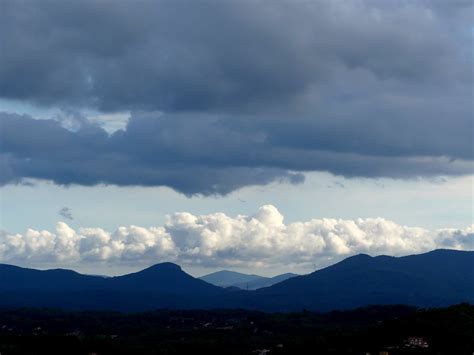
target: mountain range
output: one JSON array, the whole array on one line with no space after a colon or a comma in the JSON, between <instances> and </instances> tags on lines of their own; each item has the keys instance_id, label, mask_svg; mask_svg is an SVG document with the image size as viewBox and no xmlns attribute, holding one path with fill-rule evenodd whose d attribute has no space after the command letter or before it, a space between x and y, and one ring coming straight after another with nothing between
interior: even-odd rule
<instances>
[{"instance_id":1,"label":"mountain range","mask_svg":"<svg viewBox=\"0 0 474 355\"><path fill-rule=\"evenodd\" d=\"M224 287L233 287L246 290L254 290L271 286L275 284L298 275L293 273L287 273L271 277L267 277L251 274L246 274L227 270L223 270L199 277L200 279L217 286Z\"/></svg>"},{"instance_id":2,"label":"mountain range","mask_svg":"<svg viewBox=\"0 0 474 355\"><path fill-rule=\"evenodd\" d=\"M135 273L113 277L106 277L83 275L70 270L56 269L43 271L0 264L0 307L53 307L79 310L83 309L133 311L140 311L164 308L184 309L197 308L241 308L268 311L296 311L304 309L319 311L351 308L374 304L404 304L424 307L443 306L463 302L474 303L474 251L436 250L428 253L401 257L357 255L325 268L306 275L292 277L271 286L252 291L223 288L194 277L184 272L180 266L170 263L161 263Z\"/></svg>"}]
</instances>

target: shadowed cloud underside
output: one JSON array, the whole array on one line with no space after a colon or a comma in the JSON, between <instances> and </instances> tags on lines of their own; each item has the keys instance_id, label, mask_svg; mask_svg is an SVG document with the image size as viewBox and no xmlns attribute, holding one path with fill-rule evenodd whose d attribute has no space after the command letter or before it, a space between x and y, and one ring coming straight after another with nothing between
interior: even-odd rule
<instances>
[{"instance_id":1,"label":"shadowed cloud underside","mask_svg":"<svg viewBox=\"0 0 474 355\"><path fill-rule=\"evenodd\" d=\"M473 172L472 50L472 2L378 1L336 2L248 1L228 2L201 1L197 3L168 1L109 2L83 1L75 3L55 1L27 2L5 0L0 13L0 39L4 55L0 56L0 98L47 109L54 108L62 112L59 116L41 120L8 112L0 113L0 184L24 183L31 179L50 180L57 184L140 186L168 186L187 195L220 195L251 185L265 185L274 181L301 183L307 171L324 171L348 177L387 177L402 178L467 175ZM105 114L129 113L128 123L124 129L109 133L87 115L90 110Z\"/></svg>"}]
</instances>

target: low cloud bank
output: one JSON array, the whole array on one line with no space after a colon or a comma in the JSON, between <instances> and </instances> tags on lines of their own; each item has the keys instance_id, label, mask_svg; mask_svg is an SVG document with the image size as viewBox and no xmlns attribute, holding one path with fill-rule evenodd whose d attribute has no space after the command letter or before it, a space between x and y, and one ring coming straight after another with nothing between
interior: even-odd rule
<instances>
[{"instance_id":1,"label":"low cloud bank","mask_svg":"<svg viewBox=\"0 0 474 355\"><path fill-rule=\"evenodd\" d=\"M347 256L358 253L400 255L423 252L439 248L474 250L474 224L462 230L450 229L428 230L423 228L403 226L382 218L374 218L347 220L326 218L285 224L283 215L273 205L264 205L252 216L239 215L234 217L219 213L198 216L185 212L169 215L164 226L146 228L137 226L120 227L112 233L100 228L80 228L75 230L63 222L58 222L54 232L29 229L23 234L0 233L0 262L6 263L78 265L91 262L112 264L143 265L165 261L172 261L183 265L211 267L275 267L283 265L315 266L320 267Z\"/></svg>"}]
</instances>

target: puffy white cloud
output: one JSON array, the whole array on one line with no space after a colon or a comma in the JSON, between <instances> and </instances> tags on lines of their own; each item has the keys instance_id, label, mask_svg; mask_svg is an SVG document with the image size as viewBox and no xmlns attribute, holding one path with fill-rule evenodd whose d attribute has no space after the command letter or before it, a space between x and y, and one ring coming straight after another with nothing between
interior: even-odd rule
<instances>
[{"instance_id":1,"label":"puffy white cloud","mask_svg":"<svg viewBox=\"0 0 474 355\"><path fill-rule=\"evenodd\" d=\"M427 251L438 248L474 249L474 225L462 230L454 229L428 230L423 228L403 226L382 218L373 218L350 220L324 218L285 224L283 215L273 206L265 204L252 216L239 215L233 218L222 213L196 216L185 212L169 215L164 226L147 228L135 226L119 227L113 234L100 228L81 228L74 230L62 221L58 223L54 232L28 229L24 234L0 233L0 262L81 264L81 262L124 263L136 265L167 261L172 261L188 265L219 266L250 266L314 265L321 266L344 257L358 253L402 255Z\"/></svg>"}]
</instances>

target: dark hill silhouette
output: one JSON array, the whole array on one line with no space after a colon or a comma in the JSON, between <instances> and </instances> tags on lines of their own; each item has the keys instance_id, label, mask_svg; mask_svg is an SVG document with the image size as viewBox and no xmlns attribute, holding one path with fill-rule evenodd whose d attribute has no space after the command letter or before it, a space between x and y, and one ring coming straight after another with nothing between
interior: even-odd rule
<instances>
[{"instance_id":1,"label":"dark hill silhouette","mask_svg":"<svg viewBox=\"0 0 474 355\"><path fill-rule=\"evenodd\" d=\"M38 270L4 264L0 264L0 291L37 290L35 289L48 290L80 290L88 288L96 288L101 286L104 277L83 275L71 270L62 269Z\"/></svg>"},{"instance_id":2,"label":"dark hill silhouette","mask_svg":"<svg viewBox=\"0 0 474 355\"><path fill-rule=\"evenodd\" d=\"M346 259L336 264L310 274L291 278L272 286L253 291L237 290L233 287L226 289L209 284L186 273L177 265L170 263L162 263L132 274L108 278L84 275L68 270L59 269L42 271L0 264L0 307L56 307L68 309L89 309L137 311L165 308L242 308L272 311L292 311L306 309L321 311L336 309L345 309L374 304L404 304L418 306L443 306L463 302L474 303L474 251L437 250L426 254L399 257L358 255Z\"/></svg>"},{"instance_id":3,"label":"dark hill silhouette","mask_svg":"<svg viewBox=\"0 0 474 355\"><path fill-rule=\"evenodd\" d=\"M249 305L253 304L255 308L271 310L295 310L304 308L318 310L345 309L372 304L402 304L422 306L442 306L462 302L474 302L474 251L435 250L424 254L401 257L378 256L374 257L362 254L348 258L336 264L310 274L289 279L270 287L255 291L251 298Z\"/></svg>"},{"instance_id":4,"label":"dark hill silhouette","mask_svg":"<svg viewBox=\"0 0 474 355\"><path fill-rule=\"evenodd\" d=\"M160 263L138 272L111 278L107 280L109 287L120 290L127 289L131 290L152 291L157 291L182 295L189 294L197 296L203 294L207 296L222 294L222 288L210 284L199 279L193 277L182 270L180 266L172 263Z\"/></svg>"},{"instance_id":5,"label":"dark hill silhouette","mask_svg":"<svg viewBox=\"0 0 474 355\"><path fill-rule=\"evenodd\" d=\"M162 308L208 308L212 306L214 299L228 291L195 278L184 272L180 266L170 263L161 263L138 272L121 276L106 278L98 276L83 275L70 270L48 270L42 271L18 267L10 265L0 265L0 306L22 306L55 307L71 309L97 309L135 311Z\"/></svg>"}]
</instances>

